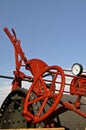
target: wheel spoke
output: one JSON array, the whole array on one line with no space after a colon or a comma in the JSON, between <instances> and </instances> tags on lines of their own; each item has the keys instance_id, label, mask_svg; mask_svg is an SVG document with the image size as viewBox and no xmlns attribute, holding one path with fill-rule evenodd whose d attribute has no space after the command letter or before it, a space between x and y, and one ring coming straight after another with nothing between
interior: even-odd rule
<instances>
[{"instance_id":1,"label":"wheel spoke","mask_svg":"<svg viewBox=\"0 0 86 130\"><path fill-rule=\"evenodd\" d=\"M28 105L30 105L34 103L35 102L42 100L45 96L43 95L44 96L37 97L34 99L28 102Z\"/></svg>"},{"instance_id":2,"label":"wheel spoke","mask_svg":"<svg viewBox=\"0 0 86 130\"><path fill-rule=\"evenodd\" d=\"M47 88L44 82L44 81L40 75L40 80L44 88L44 92L48 91L47 90Z\"/></svg>"},{"instance_id":3,"label":"wheel spoke","mask_svg":"<svg viewBox=\"0 0 86 130\"><path fill-rule=\"evenodd\" d=\"M41 115L42 111L45 106L48 99L49 98L45 98L43 103L40 109L39 110L38 115L37 113L37 117L39 117Z\"/></svg>"},{"instance_id":4,"label":"wheel spoke","mask_svg":"<svg viewBox=\"0 0 86 130\"><path fill-rule=\"evenodd\" d=\"M52 83L50 87L50 91L52 91L53 86L54 86L58 73L57 71L52 81Z\"/></svg>"},{"instance_id":5,"label":"wheel spoke","mask_svg":"<svg viewBox=\"0 0 86 130\"><path fill-rule=\"evenodd\" d=\"M31 113L28 111L29 112L23 111L23 114L29 119L27 120L31 120L34 119L34 115L31 114L33 113Z\"/></svg>"}]
</instances>

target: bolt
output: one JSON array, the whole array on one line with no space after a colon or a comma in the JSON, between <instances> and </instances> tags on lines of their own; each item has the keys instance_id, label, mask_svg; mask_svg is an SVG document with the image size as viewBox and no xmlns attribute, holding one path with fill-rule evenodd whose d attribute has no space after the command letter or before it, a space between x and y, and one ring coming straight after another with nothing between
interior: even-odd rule
<instances>
[{"instance_id":1,"label":"bolt","mask_svg":"<svg viewBox=\"0 0 86 130\"><path fill-rule=\"evenodd\" d=\"M8 123L11 123L11 120L8 120Z\"/></svg>"},{"instance_id":2,"label":"bolt","mask_svg":"<svg viewBox=\"0 0 86 130\"><path fill-rule=\"evenodd\" d=\"M9 113L13 112L11 111L13 110L9 109Z\"/></svg>"},{"instance_id":3,"label":"bolt","mask_svg":"<svg viewBox=\"0 0 86 130\"><path fill-rule=\"evenodd\" d=\"M5 108L5 105L3 105L3 108Z\"/></svg>"},{"instance_id":4,"label":"bolt","mask_svg":"<svg viewBox=\"0 0 86 130\"><path fill-rule=\"evenodd\" d=\"M32 101L34 98L34 96L31 96Z\"/></svg>"},{"instance_id":5,"label":"bolt","mask_svg":"<svg viewBox=\"0 0 86 130\"><path fill-rule=\"evenodd\" d=\"M8 103L9 99L9 97L7 100Z\"/></svg>"},{"instance_id":6,"label":"bolt","mask_svg":"<svg viewBox=\"0 0 86 130\"><path fill-rule=\"evenodd\" d=\"M18 111L21 111L21 107L20 108L19 106Z\"/></svg>"},{"instance_id":7,"label":"bolt","mask_svg":"<svg viewBox=\"0 0 86 130\"><path fill-rule=\"evenodd\" d=\"M4 124L6 124L6 122L8 121L4 120Z\"/></svg>"},{"instance_id":8,"label":"bolt","mask_svg":"<svg viewBox=\"0 0 86 130\"><path fill-rule=\"evenodd\" d=\"M5 104L7 104L7 101L5 101Z\"/></svg>"},{"instance_id":9,"label":"bolt","mask_svg":"<svg viewBox=\"0 0 86 130\"><path fill-rule=\"evenodd\" d=\"M38 107L36 105L35 110L38 110Z\"/></svg>"},{"instance_id":10,"label":"bolt","mask_svg":"<svg viewBox=\"0 0 86 130\"><path fill-rule=\"evenodd\" d=\"M0 114L0 118L2 116L1 112Z\"/></svg>"},{"instance_id":11,"label":"bolt","mask_svg":"<svg viewBox=\"0 0 86 130\"><path fill-rule=\"evenodd\" d=\"M2 113L4 110L5 109L1 109Z\"/></svg>"}]
</instances>

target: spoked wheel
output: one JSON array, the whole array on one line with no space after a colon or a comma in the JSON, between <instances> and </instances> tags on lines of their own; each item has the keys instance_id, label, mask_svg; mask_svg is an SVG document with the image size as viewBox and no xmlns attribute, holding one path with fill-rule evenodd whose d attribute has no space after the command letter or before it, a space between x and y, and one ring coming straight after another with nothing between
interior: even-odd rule
<instances>
[{"instance_id":1,"label":"spoked wheel","mask_svg":"<svg viewBox=\"0 0 86 130\"><path fill-rule=\"evenodd\" d=\"M50 67L46 68L44 72L40 74L37 78L35 78L33 83L27 93L26 98L24 104L24 108L23 113L26 119L29 121L31 120L34 124L35 123L42 121L47 117L54 111L57 106L58 105L63 93L65 82L65 76L63 70L58 66L48 66ZM30 110L31 106L34 108L33 111Z\"/></svg>"}]
</instances>

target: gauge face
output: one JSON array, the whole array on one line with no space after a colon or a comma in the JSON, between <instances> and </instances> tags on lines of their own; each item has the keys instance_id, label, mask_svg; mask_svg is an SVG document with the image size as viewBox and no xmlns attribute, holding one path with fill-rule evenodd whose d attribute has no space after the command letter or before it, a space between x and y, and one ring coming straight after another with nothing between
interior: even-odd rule
<instances>
[{"instance_id":1,"label":"gauge face","mask_svg":"<svg viewBox=\"0 0 86 130\"><path fill-rule=\"evenodd\" d=\"M83 72L83 68L81 64L75 63L74 65L73 63L72 69L72 73L77 76L81 74Z\"/></svg>"}]
</instances>

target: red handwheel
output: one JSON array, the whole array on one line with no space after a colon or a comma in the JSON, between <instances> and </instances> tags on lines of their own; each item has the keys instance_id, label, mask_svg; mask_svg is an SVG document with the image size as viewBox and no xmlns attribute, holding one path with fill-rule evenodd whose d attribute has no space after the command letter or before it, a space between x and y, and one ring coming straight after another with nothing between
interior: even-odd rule
<instances>
[{"instance_id":1,"label":"red handwheel","mask_svg":"<svg viewBox=\"0 0 86 130\"><path fill-rule=\"evenodd\" d=\"M34 123L40 122L41 121L48 117L55 109L57 106L58 105L63 93L65 84L65 77L64 72L61 67L57 66L50 66L46 68L45 67L45 71L35 78L34 81L31 86L27 93L26 98L24 104L24 108L23 113L26 119L29 121L31 120Z\"/></svg>"}]
</instances>

